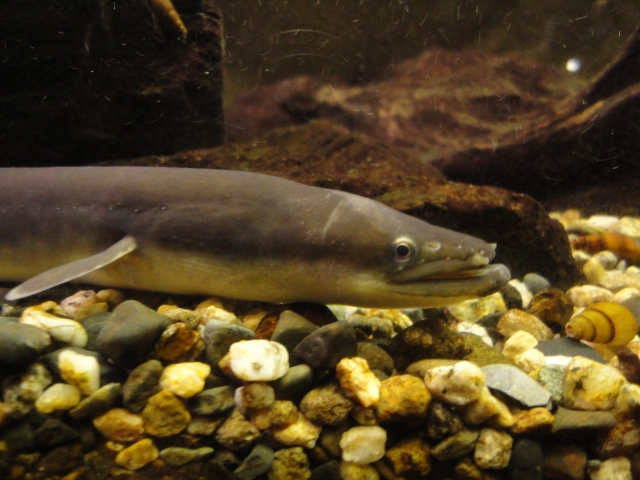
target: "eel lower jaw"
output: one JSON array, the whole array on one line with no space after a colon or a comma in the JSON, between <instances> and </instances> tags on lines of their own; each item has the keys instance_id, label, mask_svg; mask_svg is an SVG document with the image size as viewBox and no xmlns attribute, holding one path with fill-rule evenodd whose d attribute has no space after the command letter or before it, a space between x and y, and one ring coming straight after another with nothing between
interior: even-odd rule
<instances>
[{"instance_id":1,"label":"eel lower jaw","mask_svg":"<svg viewBox=\"0 0 640 480\"><path fill-rule=\"evenodd\" d=\"M511 279L509 268L501 264L492 264L481 268L442 272L417 278L403 279L399 282L393 282L396 290L408 296L439 297L478 297L488 295L501 289Z\"/></svg>"}]
</instances>

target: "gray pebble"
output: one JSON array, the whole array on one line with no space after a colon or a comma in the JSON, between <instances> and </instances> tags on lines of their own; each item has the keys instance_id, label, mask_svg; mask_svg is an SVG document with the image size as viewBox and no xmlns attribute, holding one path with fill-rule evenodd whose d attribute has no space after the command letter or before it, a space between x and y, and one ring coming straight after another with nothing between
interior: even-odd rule
<instances>
[{"instance_id":1,"label":"gray pebble","mask_svg":"<svg viewBox=\"0 0 640 480\"><path fill-rule=\"evenodd\" d=\"M534 295L539 292L547 289L551 286L549 281L541 275L534 273L529 273L524 276L522 281L527 288Z\"/></svg>"},{"instance_id":2,"label":"gray pebble","mask_svg":"<svg viewBox=\"0 0 640 480\"><path fill-rule=\"evenodd\" d=\"M442 461L446 461L460 458L473 450L479 435L479 430L463 429L450 436L431 449L431 455L437 460Z\"/></svg>"},{"instance_id":3,"label":"gray pebble","mask_svg":"<svg viewBox=\"0 0 640 480\"><path fill-rule=\"evenodd\" d=\"M348 322L336 322L319 328L302 340L294 350L293 357L300 361L297 363L305 363L315 369L332 369L337 365L342 358L355 356L357 353L357 340L354 330Z\"/></svg>"},{"instance_id":4,"label":"gray pebble","mask_svg":"<svg viewBox=\"0 0 640 480\"><path fill-rule=\"evenodd\" d=\"M553 401L557 404L561 402L562 398L562 384L566 367L562 365L546 365L540 369L537 380L539 384L551 393Z\"/></svg>"},{"instance_id":5,"label":"gray pebble","mask_svg":"<svg viewBox=\"0 0 640 480\"><path fill-rule=\"evenodd\" d=\"M538 343L534 348L538 349L546 355L544 356L582 356L601 363L606 363L600 354L590 347L578 340L573 339L569 337L562 337L552 340Z\"/></svg>"},{"instance_id":6,"label":"gray pebble","mask_svg":"<svg viewBox=\"0 0 640 480\"><path fill-rule=\"evenodd\" d=\"M551 394L525 373L517 367L505 364L494 364L485 366L481 368L486 377L485 383L488 388L499 391L511 398L518 401L527 407L547 406L551 398Z\"/></svg>"},{"instance_id":7,"label":"gray pebble","mask_svg":"<svg viewBox=\"0 0 640 480\"><path fill-rule=\"evenodd\" d=\"M141 412L145 406L149 398L160 391L159 381L163 370L161 362L157 360L150 360L138 366L131 371L126 381L122 387L123 405L133 412Z\"/></svg>"},{"instance_id":8,"label":"gray pebble","mask_svg":"<svg viewBox=\"0 0 640 480\"><path fill-rule=\"evenodd\" d=\"M97 351L97 338L105 323L109 318L111 314L110 312L101 312L94 314L87 317L82 320L82 324L86 331L87 335L87 343L84 348L87 350Z\"/></svg>"},{"instance_id":9,"label":"gray pebble","mask_svg":"<svg viewBox=\"0 0 640 480\"><path fill-rule=\"evenodd\" d=\"M69 411L69 415L75 419L93 417L114 407L118 401L121 388L121 383L111 383L103 386L89 396L85 398L75 407Z\"/></svg>"},{"instance_id":10,"label":"gray pebble","mask_svg":"<svg viewBox=\"0 0 640 480\"><path fill-rule=\"evenodd\" d=\"M51 344L51 336L44 330L35 326L18 323L11 321L0 321L0 372L7 374L14 373L23 369L38 359L38 358Z\"/></svg>"},{"instance_id":11,"label":"gray pebble","mask_svg":"<svg viewBox=\"0 0 640 480\"><path fill-rule=\"evenodd\" d=\"M277 398L283 400L290 400L297 403L314 385L315 376L313 370L307 364L300 364L289 368L284 376L277 380L271 383Z\"/></svg>"},{"instance_id":12,"label":"gray pebble","mask_svg":"<svg viewBox=\"0 0 640 480\"><path fill-rule=\"evenodd\" d=\"M234 395L236 390L231 386L222 386L202 391L189 400L189 410L196 415L210 415L223 414L231 411L235 405Z\"/></svg>"},{"instance_id":13,"label":"gray pebble","mask_svg":"<svg viewBox=\"0 0 640 480\"><path fill-rule=\"evenodd\" d=\"M391 356L387 352L377 345L370 342L358 342L357 347L357 356L366 359L370 369L373 370L380 370L388 376L392 374L394 369L394 362Z\"/></svg>"},{"instance_id":14,"label":"gray pebble","mask_svg":"<svg viewBox=\"0 0 640 480\"><path fill-rule=\"evenodd\" d=\"M614 414L608 411L581 411L569 409L559 406L554 416L552 433L564 433L583 434L589 431L609 429L615 426L617 422Z\"/></svg>"},{"instance_id":15,"label":"gray pebble","mask_svg":"<svg viewBox=\"0 0 640 480\"><path fill-rule=\"evenodd\" d=\"M144 362L152 352L155 344L170 321L164 316L134 300L127 300L117 306L113 311L100 332L97 339L98 351L117 366L131 369Z\"/></svg>"},{"instance_id":16,"label":"gray pebble","mask_svg":"<svg viewBox=\"0 0 640 480\"><path fill-rule=\"evenodd\" d=\"M303 339L319 327L291 310L286 310L280 314L278 321L270 339L285 346L290 354L299 343Z\"/></svg>"},{"instance_id":17,"label":"gray pebble","mask_svg":"<svg viewBox=\"0 0 640 480\"><path fill-rule=\"evenodd\" d=\"M205 350L207 363L215 369L218 369L218 363L228 352L232 344L242 340L251 340L255 338L255 333L251 330L245 327L231 324L217 320L211 320L206 325L202 334L205 344Z\"/></svg>"},{"instance_id":18,"label":"gray pebble","mask_svg":"<svg viewBox=\"0 0 640 480\"><path fill-rule=\"evenodd\" d=\"M261 442L257 444L234 472L235 476L240 480L251 480L262 475L268 471L273 461L274 453L273 448L264 442Z\"/></svg>"}]
</instances>

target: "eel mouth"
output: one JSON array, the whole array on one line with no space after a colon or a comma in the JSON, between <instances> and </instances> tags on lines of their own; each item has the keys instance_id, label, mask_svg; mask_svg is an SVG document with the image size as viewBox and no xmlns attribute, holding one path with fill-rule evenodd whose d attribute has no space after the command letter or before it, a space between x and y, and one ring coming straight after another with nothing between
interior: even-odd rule
<instances>
[{"instance_id":1,"label":"eel mouth","mask_svg":"<svg viewBox=\"0 0 640 480\"><path fill-rule=\"evenodd\" d=\"M494 264L479 268L468 268L470 263L462 261L451 261L446 263L446 268L442 269L443 265L439 265L440 269L438 272L438 265L425 265L425 268L419 268L415 271L404 273L393 279L395 289L405 295L427 297L479 297L491 294L501 289L510 279L510 270L503 264ZM424 271L430 269L433 273Z\"/></svg>"}]
</instances>

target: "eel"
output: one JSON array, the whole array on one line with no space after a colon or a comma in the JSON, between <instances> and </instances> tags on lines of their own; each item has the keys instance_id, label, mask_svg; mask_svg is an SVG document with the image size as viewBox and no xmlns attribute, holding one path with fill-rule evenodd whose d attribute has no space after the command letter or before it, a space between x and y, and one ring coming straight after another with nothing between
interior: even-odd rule
<instances>
[{"instance_id":1,"label":"eel","mask_svg":"<svg viewBox=\"0 0 640 480\"><path fill-rule=\"evenodd\" d=\"M345 192L303 185L286 179L251 172L159 167L48 167L44 168L0 168L0 282L23 282L5 294L6 301L18 300L70 281L106 286L181 294L203 294L276 303L311 302L385 308L422 308L445 305L496 292L511 278L507 266L489 263L495 255L495 246L477 238L441 228L392 209L376 201Z\"/></svg>"}]
</instances>

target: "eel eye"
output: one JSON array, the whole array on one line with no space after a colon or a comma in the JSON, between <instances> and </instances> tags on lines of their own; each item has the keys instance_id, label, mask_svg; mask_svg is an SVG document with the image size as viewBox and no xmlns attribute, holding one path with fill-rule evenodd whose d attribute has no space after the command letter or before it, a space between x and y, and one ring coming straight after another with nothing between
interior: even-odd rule
<instances>
[{"instance_id":1,"label":"eel eye","mask_svg":"<svg viewBox=\"0 0 640 480\"><path fill-rule=\"evenodd\" d=\"M415 244L410 239L404 238L399 238L393 242L392 246L394 258L397 261L403 263L414 259L417 251Z\"/></svg>"}]
</instances>

